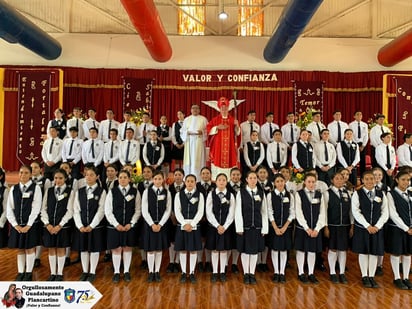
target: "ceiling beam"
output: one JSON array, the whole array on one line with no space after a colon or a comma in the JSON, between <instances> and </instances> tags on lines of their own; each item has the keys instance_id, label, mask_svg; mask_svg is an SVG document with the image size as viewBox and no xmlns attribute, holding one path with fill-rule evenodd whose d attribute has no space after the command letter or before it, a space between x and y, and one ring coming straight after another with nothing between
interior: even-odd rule
<instances>
[{"instance_id":1,"label":"ceiling beam","mask_svg":"<svg viewBox=\"0 0 412 309\"><path fill-rule=\"evenodd\" d=\"M35 23L41 23L46 25L52 29L54 30L52 31L46 31L50 33L51 32L63 33L64 31L65 30L61 28L56 26L57 25L52 24L45 20L24 11L20 9L15 9L18 11L29 19Z\"/></svg>"},{"instance_id":2,"label":"ceiling beam","mask_svg":"<svg viewBox=\"0 0 412 309\"><path fill-rule=\"evenodd\" d=\"M402 24L386 30L385 31L378 34L377 35L378 38L382 38L386 36L388 34L392 32L398 31L403 29L406 28L410 28L412 25L412 20L407 22L406 22Z\"/></svg>"}]
</instances>

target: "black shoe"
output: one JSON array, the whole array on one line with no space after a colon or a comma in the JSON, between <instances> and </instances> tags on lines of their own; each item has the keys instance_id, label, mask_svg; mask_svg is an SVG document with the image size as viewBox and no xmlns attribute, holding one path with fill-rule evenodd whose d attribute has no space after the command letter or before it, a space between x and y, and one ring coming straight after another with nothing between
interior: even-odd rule
<instances>
[{"instance_id":1,"label":"black shoe","mask_svg":"<svg viewBox=\"0 0 412 309\"><path fill-rule=\"evenodd\" d=\"M70 266L71 262L69 257L66 257L65 260L65 264L64 265L65 267Z\"/></svg>"},{"instance_id":2,"label":"black shoe","mask_svg":"<svg viewBox=\"0 0 412 309\"><path fill-rule=\"evenodd\" d=\"M408 290L408 285L407 287L401 279L397 279L393 281L394 284L396 288L403 290Z\"/></svg>"},{"instance_id":3,"label":"black shoe","mask_svg":"<svg viewBox=\"0 0 412 309\"><path fill-rule=\"evenodd\" d=\"M148 265L146 260L142 260L141 264L140 265L140 269L145 270L149 269L148 268Z\"/></svg>"},{"instance_id":4,"label":"black shoe","mask_svg":"<svg viewBox=\"0 0 412 309\"><path fill-rule=\"evenodd\" d=\"M343 284L348 284L347 278L346 278L345 274L340 274L339 277L340 282Z\"/></svg>"},{"instance_id":5,"label":"black shoe","mask_svg":"<svg viewBox=\"0 0 412 309\"><path fill-rule=\"evenodd\" d=\"M161 283L161 279L160 274L161 273L157 272L155 274L155 281L159 283L160 281Z\"/></svg>"},{"instance_id":6,"label":"black shoe","mask_svg":"<svg viewBox=\"0 0 412 309\"><path fill-rule=\"evenodd\" d=\"M63 279L63 275L56 275L55 277L55 281L65 281Z\"/></svg>"},{"instance_id":7,"label":"black shoe","mask_svg":"<svg viewBox=\"0 0 412 309\"><path fill-rule=\"evenodd\" d=\"M323 263L319 264L318 264L314 267L317 269L323 272L327 270Z\"/></svg>"},{"instance_id":8,"label":"black shoe","mask_svg":"<svg viewBox=\"0 0 412 309\"><path fill-rule=\"evenodd\" d=\"M285 284L286 283L286 279L284 274L280 274L279 277L279 283Z\"/></svg>"},{"instance_id":9,"label":"black shoe","mask_svg":"<svg viewBox=\"0 0 412 309\"><path fill-rule=\"evenodd\" d=\"M257 271L260 272L264 272L264 264L260 263L257 265Z\"/></svg>"},{"instance_id":10,"label":"black shoe","mask_svg":"<svg viewBox=\"0 0 412 309\"><path fill-rule=\"evenodd\" d=\"M206 262L205 264L204 271L207 272L212 272L212 267L210 262Z\"/></svg>"},{"instance_id":11,"label":"black shoe","mask_svg":"<svg viewBox=\"0 0 412 309\"><path fill-rule=\"evenodd\" d=\"M362 277L362 285L367 288L372 288L372 285L368 277Z\"/></svg>"},{"instance_id":12,"label":"black shoe","mask_svg":"<svg viewBox=\"0 0 412 309\"><path fill-rule=\"evenodd\" d=\"M23 281L32 281L32 273L26 272L24 275Z\"/></svg>"},{"instance_id":13,"label":"black shoe","mask_svg":"<svg viewBox=\"0 0 412 309\"><path fill-rule=\"evenodd\" d=\"M212 283L216 283L217 282L218 274L216 273L212 273L211 275L211 279L210 279Z\"/></svg>"},{"instance_id":14,"label":"black shoe","mask_svg":"<svg viewBox=\"0 0 412 309\"><path fill-rule=\"evenodd\" d=\"M254 274L249 274L249 278L251 286L252 285L256 285L257 283L256 279Z\"/></svg>"},{"instance_id":15,"label":"black shoe","mask_svg":"<svg viewBox=\"0 0 412 309\"><path fill-rule=\"evenodd\" d=\"M186 283L187 278L186 277L186 273L182 273L180 279L180 283Z\"/></svg>"},{"instance_id":16,"label":"black shoe","mask_svg":"<svg viewBox=\"0 0 412 309\"><path fill-rule=\"evenodd\" d=\"M267 264L263 264L263 270L264 272L268 272L269 270L269 268Z\"/></svg>"},{"instance_id":17,"label":"black shoe","mask_svg":"<svg viewBox=\"0 0 412 309\"><path fill-rule=\"evenodd\" d=\"M383 276L384 272L383 274L383 268L382 266L378 266L376 269L376 271L375 275L378 276Z\"/></svg>"},{"instance_id":18,"label":"black shoe","mask_svg":"<svg viewBox=\"0 0 412 309\"><path fill-rule=\"evenodd\" d=\"M179 263L174 263L174 266L173 273L179 273L180 271L180 267Z\"/></svg>"},{"instance_id":19,"label":"black shoe","mask_svg":"<svg viewBox=\"0 0 412 309\"><path fill-rule=\"evenodd\" d=\"M244 284L250 284L250 279L249 274L244 274Z\"/></svg>"},{"instance_id":20,"label":"black shoe","mask_svg":"<svg viewBox=\"0 0 412 309\"><path fill-rule=\"evenodd\" d=\"M174 263L169 263L169 264L166 270L166 273L173 273L174 271Z\"/></svg>"},{"instance_id":21,"label":"black shoe","mask_svg":"<svg viewBox=\"0 0 412 309\"><path fill-rule=\"evenodd\" d=\"M226 282L227 280L226 274L224 273L220 273L220 281L222 282Z\"/></svg>"},{"instance_id":22,"label":"black shoe","mask_svg":"<svg viewBox=\"0 0 412 309\"><path fill-rule=\"evenodd\" d=\"M302 275L298 275L298 280L303 283L306 284L310 283L309 282L309 281L305 274L300 274Z\"/></svg>"},{"instance_id":23,"label":"black shoe","mask_svg":"<svg viewBox=\"0 0 412 309\"><path fill-rule=\"evenodd\" d=\"M93 283L94 282L96 278L96 274L89 274L88 278L87 276L87 281L90 281L88 282Z\"/></svg>"},{"instance_id":24,"label":"black shoe","mask_svg":"<svg viewBox=\"0 0 412 309\"><path fill-rule=\"evenodd\" d=\"M130 272L126 272L125 274L124 272L124 281L126 282L130 282L131 281L131 277Z\"/></svg>"},{"instance_id":25,"label":"black shoe","mask_svg":"<svg viewBox=\"0 0 412 309\"><path fill-rule=\"evenodd\" d=\"M50 275L47 280L48 281L55 281L56 277L56 275Z\"/></svg>"},{"instance_id":26,"label":"black shoe","mask_svg":"<svg viewBox=\"0 0 412 309\"><path fill-rule=\"evenodd\" d=\"M15 279L15 281L23 281L25 274L26 273L18 273L18 274Z\"/></svg>"},{"instance_id":27,"label":"black shoe","mask_svg":"<svg viewBox=\"0 0 412 309\"><path fill-rule=\"evenodd\" d=\"M115 273L112 279L112 282L117 283L120 281L120 274L119 273Z\"/></svg>"},{"instance_id":28,"label":"black shoe","mask_svg":"<svg viewBox=\"0 0 412 309\"><path fill-rule=\"evenodd\" d=\"M197 268L198 272L203 273L201 272L205 272L204 271L203 263L199 262L197 265Z\"/></svg>"},{"instance_id":29,"label":"black shoe","mask_svg":"<svg viewBox=\"0 0 412 309\"><path fill-rule=\"evenodd\" d=\"M149 273L147 281L148 283L152 283L155 279L154 273Z\"/></svg>"},{"instance_id":30,"label":"black shoe","mask_svg":"<svg viewBox=\"0 0 412 309\"><path fill-rule=\"evenodd\" d=\"M412 290L412 283L408 280L410 279L404 279L403 282L408 288L410 290Z\"/></svg>"},{"instance_id":31,"label":"black shoe","mask_svg":"<svg viewBox=\"0 0 412 309\"><path fill-rule=\"evenodd\" d=\"M107 253L104 255L103 262L108 262L112 261L112 255L111 253Z\"/></svg>"},{"instance_id":32,"label":"black shoe","mask_svg":"<svg viewBox=\"0 0 412 309\"><path fill-rule=\"evenodd\" d=\"M373 277L369 277L369 280L372 288L379 288L379 286L376 282Z\"/></svg>"},{"instance_id":33,"label":"black shoe","mask_svg":"<svg viewBox=\"0 0 412 309\"><path fill-rule=\"evenodd\" d=\"M80 277L79 281L87 281L88 279L89 274L87 273L82 273L82 275Z\"/></svg>"},{"instance_id":34,"label":"black shoe","mask_svg":"<svg viewBox=\"0 0 412 309\"><path fill-rule=\"evenodd\" d=\"M330 277L330 281L335 284L339 283L338 276L335 274L331 274Z\"/></svg>"},{"instance_id":35,"label":"black shoe","mask_svg":"<svg viewBox=\"0 0 412 309\"><path fill-rule=\"evenodd\" d=\"M231 272L235 274L238 274L239 273L239 269L237 265L236 264L232 264L231 268Z\"/></svg>"},{"instance_id":36,"label":"black shoe","mask_svg":"<svg viewBox=\"0 0 412 309\"><path fill-rule=\"evenodd\" d=\"M191 283L194 284L198 281L197 280L194 274L190 274L189 277Z\"/></svg>"},{"instance_id":37,"label":"black shoe","mask_svg":"<svg viewBox=\"0 0 412 309\"><path fill-rule=\"evenodd\" d=\"M279 274L274 274L272 278L272 282L278 283L279 281Z\"/></svg>"},{"instance_id":38,"label":"black shoe","mask_svg":"<svg viewBox=\"0 0 412 309\"><path fill-rule=\"evenodd\" d=\"M319 284L319 282L315 276L316 275L312 274L308 276L308 280L313 284Z\"/></svg>"},{"instance_id":39,"label":"black shoe","mask_svg":"<svg viewBox=\"0 0 412 309\"><path fill-rule=\"evenodd\" d=\"M37 268L41 266L41 260L37 258L36 257L34 264L34 268Z\"/></svg>"}]
</instances>

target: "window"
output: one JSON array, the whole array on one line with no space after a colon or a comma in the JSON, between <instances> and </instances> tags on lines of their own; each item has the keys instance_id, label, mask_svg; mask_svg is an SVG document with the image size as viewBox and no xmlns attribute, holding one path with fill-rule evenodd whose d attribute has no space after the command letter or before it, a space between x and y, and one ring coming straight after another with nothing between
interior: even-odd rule
<instances>
[{"instance_id":1,"label":"window","mask_svg":"<svg viewBox=\"0 0 412 309\"><path fill-rule=\"evenodd\" d=\"M180 8L178 11L178 34L183 35L204 35L205 29L205 0L178 0L177 3Z\"/></svg>"},{"instance_id":2,"label":"window","mask_svg":"<svg viewBox=\"0 0 412 309\"><path fill-rule=\"evenodd\" d=\"M239 9L238 18L239 27L238 28L238 36L262 36L263 32L263 24L264 20L263 7L263 0L238 0Z\"/></svg>"}]
</instances>

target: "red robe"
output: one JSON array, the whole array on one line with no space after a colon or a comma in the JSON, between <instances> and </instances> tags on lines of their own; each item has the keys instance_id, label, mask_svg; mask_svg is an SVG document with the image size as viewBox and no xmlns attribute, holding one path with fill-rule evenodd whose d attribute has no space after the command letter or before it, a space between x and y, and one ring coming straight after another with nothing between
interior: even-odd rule
<instances>
[{"instance_id":1,"label":"red robe","mask_svg":"<svg viewBox=\"0 0 412 309\"><path fill-rule=\"evenodd\" d=\"M207 127L207 131L210 150L209 156L210 158L210 162L216 166L222 168L230 168L238 166L238 161L237 150L235 144L235 137L239 147L240 143L240 136L235 136L235 131L234 118L229 115L228 118L223 118L220 114L209 121ZM218 130L217 134L209 135L213 127L220 125L220 124L229 125L225 130Z\"/></svg>"}]
</instances>

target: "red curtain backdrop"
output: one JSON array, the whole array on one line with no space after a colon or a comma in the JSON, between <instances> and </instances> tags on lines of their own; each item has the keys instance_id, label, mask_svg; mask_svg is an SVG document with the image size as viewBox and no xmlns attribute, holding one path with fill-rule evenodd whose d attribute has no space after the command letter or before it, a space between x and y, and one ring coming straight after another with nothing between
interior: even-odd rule
<instances>
[{"instance_id":1,"label":"red curtain backdrop","mask_svg":"<svg viewBox=\"0 0 412 309\"><path fill-rule=\"evenodd\" d=\"M237 100L246 99L238 108L238 115L239 121L244 121L249 110L254 109L257 114L257 123L264 123L267 111L274 111L274 121L281 126L285 121L287 112L294 110L294 104L293 81L324 81L323 110L323 122L326 124L332 120L332 112L336 109L341 109L344 121L348 122L352 121L354 111L360 109L363 113L365 122L375 113L382 111L382 85L383 75L391 72L366 72L350 73L315 71L311 72L297 71L264 71L227 70L213 71L187 70L159 70L149 69L145 70L129 69L97 69L75 68L61 68L64 72L64 87L63 108L67 115L71 112L73 107L78 106L85 110L90 107L94 107L97 111L97 120L104 119L106 109L110 108L114 110L117 120L122 121L122 103L123 89L122 76L137 78L153 79L152 114L153 123L158 126L161 115L167 115L170 124L176 120L176 112L180 109L187 113L191 112L189 107L194 103L201 105L201 113L209 119L217 115L217 111L201 103L202 100L217 100L220 96L233 97L233 91L237 90ZM15 158L15 153L7 147L2 147L5 152L3 165L7 170L19 168ZM6 105L5 112L14 113L10 115L16 119L17 115L16 105L17 93L13 92L6 92ZM16 137L7 135L14 132L5 131L4 145L8 145L8 140ZM6 80L11 77L6 74ZM5 158L11 156L11 161Z\"/></svg>"}]
</instances>

